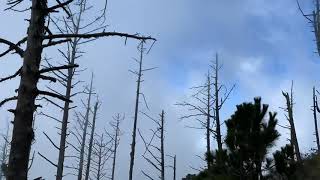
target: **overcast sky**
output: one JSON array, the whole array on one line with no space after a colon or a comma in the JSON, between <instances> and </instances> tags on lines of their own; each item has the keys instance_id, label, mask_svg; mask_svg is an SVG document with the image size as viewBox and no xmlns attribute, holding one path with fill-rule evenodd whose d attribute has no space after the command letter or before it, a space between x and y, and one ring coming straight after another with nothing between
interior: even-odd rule
<instances>
[{"instance_id":1,"label":"overcast sky","mask_svg":"<svg viewBox=\"0 0 320 180\"><path fill-rule=\"evenodd\" d=\"M298 10L295 0L204 0L200 1L182 0L164 0L160 1L148 0L137 0L133 1L119 0L109 0L107 20L108 26L107 30L132 33L138 32L144 35L150 35L158 39L152 50L145 58L145 67L159 67L145 74L142 89L147 99L150 110L149 112L141 102L141 109L156 118L163 108L166 113L166 154L177 155L177 170L179 179L189 173L196 173L190 167L201 168L204 164L196 155L204 155L205 149L204 131L184 128L187 125L194 125L192 121L180 121L179 117L188 112L184 109L173 105L177 102L188 99L190 92L189 88L204 82L209 63L214 57L215 52L219 53L223 68L220 76L225 85L229 87L236 83L236 88L222 110L222 119L227 120L235 110L235 106L245 101L252 101L255 96L262 96L262 102L270 105L270 110L278 112L279 123L285 126L286 122L283 112L279 107L283 107L285 103L281 90L289 91L292 79L294 83L294 115L299 143L303 153L307 153L310 149L315 147L313 132L313 120L311 111L313 86L319 87L319 56L314 53L316 49L313 35L309 26ZM102 102L98 118L98 133L102 131L104 127L108 129L108 123L115 113L125 113L126 117L125 121L121 124L121 128L124 133L121 137L116 175L117 179L122 180L128 178L130 144L133 121L136 80L127 70L137 67L131 57L138 57L137 47L138 41L129 40L126 46L122 38L103 38L81 47L86 53L79 61L80 66L88 69L77 78L89 82L91 72L95 72L94 86ZM0 37L9 39L15 42L25 36L26 32L28 14L18 14L11 12L0 11L0 20L1 24ZM35 127L36 135L33 150L47 155L51 160L56 161L58 153L45 138L41 132L45 131L58 142L55 128L57 124L51 120L39 116L36 120ZM54 178L55 168L36 155L30 174L34 178L40 176L50 179ZM21 65L22 61L15 55L10 55L0 60L1 77L11 74ZM152 172L141 156L143 146L139 138L134 180L144 179L141 170ZM14 95L14 91L18 86L18 80L9 81L0 85L0 99ZM0 127L3 131L7 121L12 119L12 115L6 112L6 109L13 108L15 104L9 104L0 109L1 119ZM140 115L138 126L145 133L151 128L151 121ZM58 61L62 58L57 55L57 49L53 48L44 52L47 57L51 57L54 61ZM276 146L281 146L285 144L289 134L286 130L278 128L282 135ZM62 117L62 113L45 104L43 111ZM311 0L302 2L303 8L310 11ZM78 96L74 102L80 106L80 99L86 96ZM167 179L172 177L172 169L167 169ZM1 1L0 6L1 11L5 8L5 1ZM67 180L76 179L72 176L66 176ZM1 52L5 48L0 46ZM166 163L171 163L169 158Z\"/></svg>"}]
</instances>

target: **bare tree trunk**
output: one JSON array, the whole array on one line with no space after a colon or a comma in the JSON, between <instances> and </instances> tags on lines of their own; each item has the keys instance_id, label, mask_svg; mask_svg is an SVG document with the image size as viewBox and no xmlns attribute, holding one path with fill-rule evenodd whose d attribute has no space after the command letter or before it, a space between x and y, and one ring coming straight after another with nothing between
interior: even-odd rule
<instances>
[{"instance_id":1,"label":"bare tree trunk","mask_svg":"<svg viewBox=\"0 0 320 180\"><path fill-rule=\"evenodd\" d=\"M140 57L139 64L139 68L137 84L136 95L135 107L134 122L132 138L131 150L130 155L130 163L129 176L129 180L132 180L133 178L133 172L135 156L136 135L137 128L137 124L139 108L140 87L141 81L142 72L143 54L143 48L144 42L141 42Z\"/></svg>"},{"instance_id":2,"label":"bare tree trunk","mask_svg":"<svg viewBox=\"0 0 320 180\"><path fill-rule=\"evenodd\" d=\"M60 141L59 152L58 162L57 167L57 171L56 180L62 180L63 176L64 163L66 146L66 142L68 125L69 114L70 106L70 102L66 100L64 106L63 115L61 129ZM74 68L68 68L68 73L66 89L65 97L70 100L71 96L72 87L74 72ZM76 56L79 39L74 37L71 43L72 48L71 51L71 56L69 60L69 65L75 65ZM82 12L82 2L80 5L80 9L79 14L77 18L77 21L74 27L75 31L74 33L77 34L79 33L80 23Z\"/></svg>"},{"instance_id":3,"label":"bare tree trunk","mask_svg":"<svg viewBox=\"0 0 320 180\"><path fill-rule=\"evenodd\" d=\"M211 81L210 74L208 71L207 78L207 105L207 112L206 116L207 116L206 128L206 132L207 150L207 164L209 170L211 166L211 140L210 142L211 133L210 128L211 130L211 116L210 118L211 110Z\"/></svg>"},{"instance_id":4,"label":"bare tree trunk","mask_svg":"<svg viewBox=\"0 0 320 180\"><path fill-rule=\"evenodd\" d=\"M115 175L116 163L117 150L119 143L119 139L118 141L120 130L119 126L120 124L120 116L119 113L116 119L116 125L115 129L116 129L114 140L113 158L112 169L112 173L111 180L114 180Z\"/></svg>"},{"instance_id":5,"label":"bare tree trunk","mask_svg":"<svg viewBox=\"0 0 320 180\"><path fill-rule=\"evenodd\" d=\"M174 170L173 176L173 180L176 180L176 154L174 157L174 161L173 172Z\"/></svg>"},{"instance_id":6,"label":"bare tree trunk","mask_svg":"<svg viewBox=\"0 0 320 180\"><path fill-rule=\"evenodd\" d=\"M318 124L317 117L317 111L318 107L317 102L317 98L315 90L315 87L313 87L313 112L314 118L315 132L317 147L318 154L320 151L320 144L319 137L318 126L317 122Z\"/></svg>"},{"instance_id":7,"label":"bare tree trunk","mask_svg":"<svg viewBox=\"0 0 320 180\"><path fill-rule=\"evenodd\" d=\"M296 134L294 121L293 114L293 84L292 82L291 91L290 96L288 93L282 92L282 93L286 100L286 106L287 106L286 110L288 113L287 120L289 121L290 127L291 140L290 140L294 148L296 156L298 161L300 161L302 160L300 152L297 138Z\"/></svg>"},{"instance_id":8,"label":"bare tree trunk","mask_svg":"<svg viewBox=\"0 0 320 180\"><path fill-rule=\"evenodd\" d=\"M89 179L90 169L91 159L92 149L94 137L95 130L96 118L98 108L99 104L99 102L97 101L94 107L93 121L92 124L91 136L90 138L89 145L87 164L85 176L85 180L88 180Z\"/></svg>"},{"instance_id":9,"label":"bare tree trunk","mask_svg":"<svg viewBox=\"0 0 320 180\"><path fill-rule=\"evenodd\" d=\"M220 115L220 107L221 109L219 102L219 90L218 77L219 73L218 73L220 66L219 68L218 54L216 54L216 60L215 77L215 84L214 82L215 90L215 111L216 129L216 137L218 148L218 149L221 153L222 149L222 137L221 132Z\"/></svg>"},{"instance_id":10,"label":"bare tree trunk","mask_svg":"<svg viewBox=\"0 0 320 180\"><path fill-rule=\"evenodd\" d=\"M43 36L45 33L45 19L46 15L47 1L43 0L32 0L31 17L29 22L27 44L26 50L24 53L23 65L20 73L21 77L18 93L18 99L16 108L14 111L14 125L13 129L11 146L8 170L8 180L27 180L28 172L28 166L31 144L34 138L34 132L32 127L33 121L33 114L36 109L35 100L38 94L37 84L39 79L39 69L41 60Z\"/></svg>"},{"instance_id":11,"label":"bare tree trunk","mask_svg":"<svg viewBox=\"0 0 320 180\"><path fill-rule=\"evenodd\" d=\"M164 156L165 158L164 153L165 155L164 148L164 110L162 110L161 117L161 136L160 134L161 138L160 140L161 142L161 180L165 180L165 160Z\"/></svg>"},{"instance_id":12,"label":"bare tree trunk","mask_svg":"<svg viewBox=\"0 0 320 180\"><path fill-rule=\"evenodd\" d=\"M80 152L80 157L78 169L78 180L82 180L83 170L84 152L86 140L87 130L88 125L89 121L90 108L91 104L91 98L93 91L93 74L92 74L90 87L89 92L89 93L86 110L85 119L83 134L82 138L82 142Z\"/></svg>"}]
</instances>

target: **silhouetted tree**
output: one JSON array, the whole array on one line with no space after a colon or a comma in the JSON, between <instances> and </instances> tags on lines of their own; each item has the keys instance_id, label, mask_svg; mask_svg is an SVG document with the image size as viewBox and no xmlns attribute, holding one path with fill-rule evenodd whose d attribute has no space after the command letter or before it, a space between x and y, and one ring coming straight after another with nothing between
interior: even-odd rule
<instances>
[{"instance_id":1,"label":"silhouetted tree","mask_svg":"<svg viewBox=\"0 0 320 180\"><path fill-rule=\"evenodd\" d=\"M273 154L276 171L280 176L289 180L293 180L295 176L297 165L297 163L294 158L295 152L294 153L294 148L290 145L286 145L286 146L281 148L281 150L279 150L274 153Z\"/></svg>"},{"instance_id":2,"label":"silhouetted tree","mask_svg":"<svg viewBox=\"0 0 320 180\"><path fill-rule=\"evenodd\" d=\"M107 179L105 178L111 179L108 174L107 164L109 160L112 156L112 143L113 143L112 139L108 139L106 138L104 133L100 134L102 135L96 135L95 142L93 147L93 151L92 156L93 154L92 161L92 172L93 179L100 180Z\"/></svg>"},{"instance_id":3,"label":"silhouetted tree","mask_svg":"<svg viewBox=\"0 0 320 180\"><path fill-rule=\"evenodd\" d=\"M88 180L89 179L90 171L91 161L92 155L92 151L94 138L96 125L97 113L99 106L99 102L97 99L97 103L96 101L93 112L93 118L91 128L91 132L89 142L88 153L87 158L87 162L85 174L85 180Z\"/></svg>"},{"instance_id":4,"label":"silhouetted tree","mask_svg":"<svg viewBox=\"0 0 320 180\"><path fill-rule=\"evenodd\" d=\"M206 132L205 136L206 138L206 156L211 156L211 137L212 133L215 133L213 129L213 125L212 118L214 117L213 113L214 105L215 100L212 94L213 85L212 80L210 73L210 70L206 75L206 82L202 85L190 88L196 92L190 97L192 98L189 102L185 101L175 104L179 106L185 107L188 109L188 113L180 118L181 119L187 119L191 118L194 119L199 122L200 126L187 126L185 127L196 129L204 129ZM210 158L206 158L207 166L209 169L211 165ZM196 102L191 102L194 101Z\"/></svg>"},{"instance_id":5,"label":"silhouetted tree","mask_svg":"<svg viewBox=\"0 0 320 180\"><path fill-rule=\"evenodd\" d=\"M7 0L8 7L7 10L16 10L18 5L28 3L32 8L26 8L26 11L30 11L30 19L28 20L29 24L27 37L22 38L19 42L15 43L0 37L0 43L8 46L8 49L4 52L0 54L1 57L13 51L17 53L23 60L23 65L14 75L1 79L1 81L7 80L16 77L20 74L20 84L17 90L18 95L6 99L1 102L0 106L9 101L17 100L17 105L15 110L10 110L14 115L12 139L8 167L8 180L16 180L27 179L28 166L31 146L34 136L33 128L32 128L34 112L39 106L35 104L36 97L40 95L56 98L65 101L72 102L64 96L62 96L53 92L39 90L37 86L39 80L44 80L55 81L55 79L44 74L52 71L64 69L74 68L74 66L63 66L45 69L40 69L40 64L42 61L42 53L44 48L50 47L71 41L71 38L80 38L89 39L102 37L117 36L142 40L153 39L149 37L144 37L137 34L130 34L114 32L107 32L103 31L98 33L66 34L54 34L50 29L52 23L50 13L64 11L68 17L72 16L68 9L68 5L76 0L68 0L63 2L57 0L57 4L49 7L47 1L39 0L26 1L24 0ZM25 50L20 47L25 42L26 46Z\"/></svg>"},{"instance_id":6,"label":"silhouetted tree","mask_svg":"<svg viewBox=\"0 0 320 180\"><path fill-rule=\"evenodd\" d=\"M141 94L143 97L146 104L146 102L145 97L141 90L141 84L143 81L142 77L144 72L151 70L155 68L150 68L144 69L143 64L144 55L146 50L144 46L145 42L146 41L142 40L138 47L138 48L140 55L139 60L135 59L139 66L138 70L134 71L132 70L128 70L132 73L137 76L136 98L135 102L134 117L134 118L132 134L132 139L130 156L129 175L129 180L132 180L133 178L134 163L135 159L136 139L136 134L138 123L139 106L140 98Z\"/></svg>"},{"instance_id":7,"label":"silhouetted tree","mask_svg":"<svg viewBox=\"0 0 320 180\"><path fill-rule=\"evenodd\" d=\"M313 104L312 108L314 120L315 133L316 141L315 141L317 145L317 150L319 154L320 152L320 142L319 138L318 125L317 113L320 113L320 109L318 105L318 103L315 87L313 87Z\"/></svg>"},{"instance_id":8,"label":"silhouetted tree","mask_svg":"<svg viewBox=\"0 0 320 180\"><path fill-rule=\"evenodd\" d=\"M268 110L268 105L265 104L261 105L261 98L255 98L253 103L245 103L238 105L235 113L226 121L227 131L226 141L225 141L229 151L230 161L235 175L242 179L251 179L255 180L262 177L262 164L266 157L268 150L273 146L275 141L280 135L276 129L275 130L277 124L276 113L269 112L269 118L266 122L265 117Z\"/></svg>"},{"instance_id":9,"label":"silhouetted tree","mask_svg":"<svg viewBox=\"0 0 320 180\"><path fill-rule=\"evenodd\" d=\"M228 90L225 85L220 83L219 80L219 71L222 67L219 63L218 54L216 54L215 62L214 62L212 66L211 66L214 72L213 75L214 83L213 81L214 89L214 103L215 101L214 109L215 113L214 116L216 128L215 133L215 137L217 141L218 149L219 151L223 151L222 144L221 124L222 124L220 120L220 111L226 101L229 97L230 94L233 90L235 86L234 84L229 90Z\"/></svg>"},{"instance_id":10,"label":"silhouetted tree","mask_svg":"<svg viewBox=\"0 0 320 180\"><path fill-rule=\"evenodd\" d=\"M118 148L120 141L121 130L120 129L120 123L124 120L125 116L124 115L122 116L118 113L117 115L113 117L113 121L111 122L110 123L111 128L112 126L113 132L112 134L108 133L107 133L109 137L110 137L113 142L112 157L112 171L111 180L113 180L115 179L116 161Z\"/></svg>"},{"instance_id":11,"label":"silhouetted tree","mask_svg":"<svg viewBox=\"0 0 320 180\"><path fill-rule=\"evenodd\" d=\"M145 160L158 172L161 174L156 176L157 178L158 176L160 180L165 180L165 151L164 142L165 138L164 134L165 128L165 121L164 112L163 109L160 115L160 119L154 119L148 115L144 113L144 115L145 115L155 123L156 127L155 129L151 129L152 133L151 139L147 141L142 135L139 129L138 128L138 132L143 142L145 147L145 151L143 155L142 155ZM147 178L151 180L154 179L153 175L149 174L142 170L143 175Z\"/></svg>"},{"instance_id":12,"label":"silhouetted tree","mask_svg":"<svg viewBox=\"0 0 320 180\"><path fill-rule=\"evenodd\" d=\"M282 93L286 100L286 108L283 109L289 114L285 116L288 121L289 123L288 129L290 130L290 142L292 146L294 149L295 154L298 161L302 161L301 156L299 148L298 140L297 139L296 132L293 115L293 106L294 102L293 97L293 81L292 84L291 89L290 96L288 92L282 92Z\"/></svg>"}]
</instances>

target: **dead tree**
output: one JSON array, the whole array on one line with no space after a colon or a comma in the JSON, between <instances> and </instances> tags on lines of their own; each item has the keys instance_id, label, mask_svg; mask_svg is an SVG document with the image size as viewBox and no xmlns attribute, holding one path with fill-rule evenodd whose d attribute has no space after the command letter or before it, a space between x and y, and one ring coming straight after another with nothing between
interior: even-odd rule
<instances>
[{"instance_id":1,"label":"dead tree","mask_svg":"<svg viewBox=\"0 0 320 180\"><path fill-rule=\"evenodd\" d=\"M119 113L117 115L113 117L113 121L111 123L110 121L110 126L111 126L113 130L113 134L110 134L106 132L113 142L112 159L112 169L111 180L114 180L115 178L116 162L117 152L120 140L121 131L120 130L120 124L125 118L124 114L122 117Z\"/></svg>"},{"instance_id":2,"label":"dead tree","mask_svg":"<svg viewBox=\"0 0 320 180\"><path fill-rule=\"evenodd\" d=\"M214 117L213 113L214 103L214 98L212 95L212 78L210 77L210 73L209 70L206 76L206 82L204 85L200 86L192 87L191 89L197 91L191 96L192 100L195 100L195 103L190 103L186 101L185 101L181 103L177 103L176 105L184 107L186 107L189 111L187 115L180 117L180 119L184 119L195 118L195 120L199 122L200 126L201 127L187 126L185 127L196 129L202 129L206 130L206 157L207 167L210 168L211 164L211 158L208 157L211 155L211 142L210 138L212 133L214 133L212 119Z\"/></svg>"},{"instance_id":3,"label":"dead tree","mask_svg":"<svg viewBox=\"0 0 320 180\"><path fill-rule=\"evenodd\" d=\"M320 1L318 0L314 0L314 10L311 12L313 13L305 14L303 11L301 6L300 5L299 0L296 0L297 2L298 7L301 13L311 25L313 27L313 31L315 36L315 40L317 48L317 52L320 57Z\"/></svg>"},{"instance_id":4,"label":"dead tree","mask_svg":"<svg viewBox=\"0 0 320 180\"><path fill-rule=\"evenodd\" d=\"M149 141L146 140L143 136L139 129L138 128L138 132L143 142L145 147L145 151L143 155L142 156L152 167L160 173L160 175L158 176L160 180L165 180L165 151L164 142L165 138L164 135L165 127L164 122L165 124L164 114L164 113L163 109L160 115L160 119L154 119L145 113L142 113L145 115L155 123L156 127L155 129L151 129L152 135ZM147 177L147 178L152 180L155 179L153 176L142 170L142 174ZM155 144L155 143L159 143L160 144Z\"/></svg>"},{"instance_id":5,"label":"dead tree","mask_svg":"<svg viewBox=\"0 0 320 180\"><path fill-rule=\"evenodd\" d=\"M115 32L108 32L104 31L96 33L62 34L61 33L55 34L50 29L51 25L49 16L62 10L68 17L72 16L67 7L67 6L75 0L68 0L63 2L57 0L57 4L49 7L47 1L39 0L26 1L22 0L7 0L8 7L7 10L13 10L17 11L18 6L23 2L23 4L30 3L31 8L28 8L24 11L30 11L31 16L29 20L28 35L16 43L0 38L0 43L9 47L7 50L0 54L1 57L11 52L14 52L23 58L23 65L13 75L0 79L3 81L11 79L20 75L20 84L17 90L17 95L6 99L1 102L0 106L7 102L16 100L17 102L16 108L10 110L14 115L12 139L8 167L8 180L16 180L27 179L28 166L31 144L34 138L34 134L32 126L34 112L38 106L34 103L38 95L42 95L51 97L66 101L72 102L64 96L49 91L39 90L37 86L39 80L44 80L55 81L55 79L43 74L57 70L73 68L75 67L66 66L44 69L40 69L40 65L42 61L42 53L44 48L50 47L71 41L71 38L91 39L94 38L116 36L141 40L156 40L150 37L145 37L138 34L131 34ZM21 48L22 43L26 43L26 49Z\"/></svg>"},{"instance_id":6,"label":"dead tree","mask_svg":"<svg viewBox=\"0 0 320 180\"><path fill-rule=\"evenodd\" d=\"M132 73L137 76L136 98L135 102L134 119L134 123L132 133L132 139L130 157L129 176L129 180L132 180L133 176L134 165L135 157L136 135L138 119L139 109L140 95L142 95L145 102L146 104L145 96L144 95L141 91L141 84L143 81L142 77L144 72L149 71L154 69L156 68L150 68L144 69L143 66L143 61L144 55L146 50L144 46L145 42L144 40L139 44L138 48L140 55L139 59L134 59L138 64L139 65L139 69L137 71L129 70ZM148 108L147 104L146 103L147 108Z\"/></svg>"},{"instance_id":7,"label":"dead tree","mask_svg":"<svg viewBox=\"0 0 320 180\"><path fill-rule=\"evenodd\" d=\"M293 147L294 147L295 154L298 161L300 161L302 160L300 152L297 138L296 133L296 132L293 115L293 106L294 102L293 97L293 83L292 81L290 96L288 92L282 92L283 96L285 97L286 103L286 108L282 108L287 112L286 119L288 120L289 124L289 126L287 127L290 131L290 142L292 146Z\"/></svg>"},{"instance_id":8,"label":"dead tree","mask_svg":"<svg viewBox=\"0 0 320 180\"><path fill-rule=\"evenodd\" d=\"M176 180L176 155L172 156L170 155L166 155L169 157L173 159L173 165L168 166L171 168L172 168L173 172L173 180Z\"/></svg>"},{"instance_id":9,"label":"dead tree","mask_svg":"<svg viewBox=\"0 0 320 180\"><path fill-rule=\"evenodd\" d=\"M215 137L217 141L218 149L221 153L222 151L222 143L221 124L222 124L220 120L220 111L222 108L224 104L229 97L235 86L234 84L229 90L228 90L225 85L221 84L219 81L219 71L222 67L223 66L219 64L218 54L216 54L215 63L214 61L212 66L211 66L214 72L213 76L214 82L214 91L215 107L214 105L215 116L214 116L216 127L215 133ZM219 95L222 93L223 93L223 95Z\"/></svg>"},{"instance_id":10,"label":"dead tree","mask_svg":"<svg viewBox=\"0 0 320 180\"><path fill-rule=\"evenodd\" d=\"M100 180L107 178L112 179L110 178L109 178L107 169L108 161L112 156L113 152L112 153L113 140L111 139L107 139L106 140L104 132L100 135L96 135L95 142L93 147L93 151L92 156L93 154L92 161L92 173L93 179Z\"/></svg>"},{"instance_id":11,"label":"dead tree","mask_svg":"<svg viewBox=\"0 0 320 180\"><path fill-rule=\"evenodd\" d=\"M1 147L1 152L0 163L1 167L0 172L0 180L2 180L6 175L7 166L8 160L9 155L8 152L10 148L9 145L10 147L9 130L9 124L7 127L6 134L5 134L1 137L3 137L3 143Z\"/></svg>"},{"instance_id":12,"label":"dead tree","mask_svg":"<svg viewBox=\"0 0 320 180\"><path fill-rule=\"evenodd\" d=\"M82 180L83 173L84 161L84 155L86 142L87 130L89 123L89 119L91 107L91 100L93 92L93 73L91 79L90 87L88 91L88 95L87 104L85 105L86 109L86 112L84 118L84 124L82 134L81 146L80 151L80 155L78 169L78 180Z\"/></svg>"},{"instance_id":13,"label":"dead tree","mask_svg":"<svg viewBox=\"0 0 320 180\"><path fill-rule=\"evenodd\" d=\"M85 180L88 180L89 178L91 162L92 152L93 143L94 139L95 130L95 126L97 117L97 113L99 106L99 102L98 100L95 104L94 108L93 117L91 128L91 133L89 143L89 147L87 159L87 164L85 174Z\"/></svg>"},{"instance_id":14,"label":"dead tree","mask_svg":"<svg viewBox=\"0 0 320 180\"><path fill-rule=\"evenodd\" d=\"M320 144L319 137L318 126L317 113L319 113L320 112L320 108L318 106L318 102L317 98L316 91L315 87L313 87L313 104L312 109L314 118L315 132L316 141L317 147L317 151L319 154L320 150Z\"/></svg>"}]
</instances>

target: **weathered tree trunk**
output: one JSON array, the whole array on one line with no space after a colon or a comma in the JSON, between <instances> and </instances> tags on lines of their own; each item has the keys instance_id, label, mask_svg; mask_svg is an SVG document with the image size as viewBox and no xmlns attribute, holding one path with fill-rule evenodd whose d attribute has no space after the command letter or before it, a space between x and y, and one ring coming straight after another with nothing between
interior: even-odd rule
<instances>
[{"instance_id":1,"label":"weathered tree trunk","mask_svg":"<svg viewBox=\"0 0 320 180\"><path fill-rule=\"evenodd\" d=\"M291 142L294 148L296 156L298 161L300 161L302 160L300 152L297 138L296 133L294 121L293 114L293 91L292 93L293 84L291 88L291 92L290 96L288 93L283 92L283 96L285 97L286 101L287 110L288 114L287 118L289 122L290 126Z\"/></svg>"},{"instance_id":2,"label":"weathered tree trunk","mask_svg":"<svg viewBox=\"0 0 320 180\"><path fill-rule=\"evenodd\" d=\"M93 90L92 88L93 84L93 74L92 74L90 87L89 92L89 93L86 110L85 119L83 134L82 138L82 142L80 152L80 157L78 169L78 180L82 180L83 171L84 157L84 152L86 140L87 130L88 125L89 121L90 108L91 104L91 98Z\"/></svg>"},{"instance_id":3,"label":"weathered tree trunk","mask_svg":"<svg viewBox=\"0 0 320 180\"><path fill-rule=\"evenodd\" d=\"M56 180L62 180L63 176L64 163L65 155L66 143L68 124L70 106L70 102L69 101L65 101L63 113L63 115L61 127L60 144L59 149L59 154L57 167L57 171ZM71 97L72 85L74 74L74 68L69 68L68 71L67 83L65 97L68 99L72 98ZM79 40L78 38L74 38L71 43L72 48L71 51L71 55L69 61L69 65L75 65L75 63L77 48ZM75 34L79 34L80 21L82 13L82 5L80 5L80 9L76 24L75 23L74 29L75 27Z\"/></svg>"},{"instance_id":4,"label":"weathered tree trunk","mask_svg":"<svg viewBox=\"0 0 320 180\"><path fill-rule=\"evenodd\" d=\"M317 117L317 108L318 108L316 95L315 88L314 86L313 89L313 114L314 118L315 132L317 147L318 154L320 151L320 144L319 137L318 126L317 122L318 124Z\"/></svg>"},{"instance_id":5,"label":"weathered tree trunk","mask_svg":"<svg viewBox=\"0 0 320 180\"><path fill-rule=\"evenodd\" d=\"M161 118L161 136L160 134L161 138L160 140L161 142L161 180L165 180L165 157L164 153L165 155L164 148L164 112L162 109Z\"/></svg>"},{"instance_id":6,"label":"weathered tree trunk","mask_svg":"<svg viewBox=\"0 0 320 180\"><path fill-rule=\"evenodd\" d=\"M207 116L206 123L206 132L207 150L207 164L209 170L211 166L211 140L210 142L211 133L210 129L211 119L210 115L211 111L211 93L211 81L210 74L208 71L207 80L207 105L207 113L206 118Z\"/></svg>"},{"instance_id":7,"label":"weathered tree trunk","mask_svg":"<svg viewBox=\"0 0 320 180\"><path fill-rule=\"evenodd\" d=\"M96 118L99 102L96 102L96 103L94 107L94 111L92 124L91 135L89 143L89 147L87 160L87 164L85 176L85 180L88 180L89 179L90 171L91 159L92 149L94 137L95 130Z\"/></svg>"},{"instance_id":8,"label":"weathered tree trunk","mask_svg":"<svg viewBox=\"0 0 320 180\"><path fill-rule=\"evenodd\" d=\"M133 178L133 172L135 156L136 135L137 128L137 124L139 108L140 90L141 79L142 73L143 53L143 48L144 42L142 42L141 45L140 59L139 64L139 68L137 84L136 95L135 107L134 122L132 138L131 150L130 155L130 163L129 176L129 180L132 180Z\"/></svg>"},{"instance_id":9,"label":"weathered tree trunk","mask_svg":"<svg viewBox=\"0 0 320 180\"><path fill-rule=\"evenodd\" d=\"M97 172L97 180L100 180L101 178L102 164L102 147L99 147L98 163ZM103 134L100 140L100 145L104 144L103 143Z\"/></svg>"},{"instance_id":10,"label":"weathered tree trunk","mask_svg":"<svg viewBox=\"0 0 320 180\"><path fill-rule=\"evenodd\" d=\"M112 169L112 173L111 180L114 180L115 175L116 163L117 150L119 142L118 140L120 131L119 129L120 121L120 115L118 119L117 118L116 127L116 132L114 140L113 158Z\"/></svg>"},{"instance_id":11,"label":"weathered tree trunk","mask_svg":"<svg viewBox=\"0 0 320 180\"><path fill-rule=\"evenodd\" d=\"M174 161L173 172L174 170L173 176L173 180L176 180L176 154L174 157Z\"/></svg>"},{"instance_id":12,"label":"weathered tree trunk","mask_svg":"<svg viewBox=\"0 0 320 180\"><path fill-rule=\"evenodd\" d=\"M216 54L216 60L215 77L215 84L214 82L215 90L215 111L216 129L216 137L218 148L219 151L222 152L222 140L220 118L220 113L221 105L223 104L219 104L219 89L218 78L219 72L218 74L219 68L218 54Z\"/></svg>"},{"instance_id":13,"label":"weathered tree trunk","mask_svg":"<svg viewBox=\"0 0 320 180\"><path fill-rule=\"evenodd\" d=\"M37 84L39 79L39 69L41 60L41 56L43 48L42 44L45 31L45 21L47 4L47 0L32 0L31 17L29 24L28 31L27 46L25 51L22 69L20 74L21 76L20 84L18 90L18 99L16 108L14 112L13 133L12 138L7 178L9 180L27 180L28 172L28 166L31 144L34 138L34 132L32 127L33 121L33 114L36 109L35 100L38 94Z\"/></svg>"}]
</instances>

